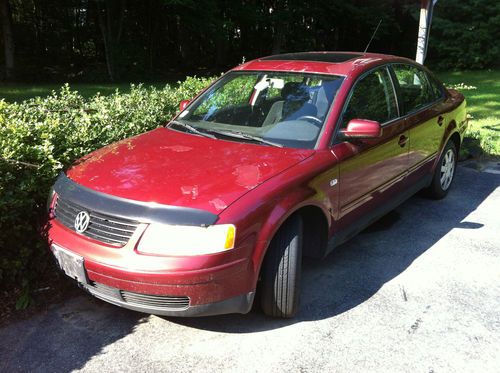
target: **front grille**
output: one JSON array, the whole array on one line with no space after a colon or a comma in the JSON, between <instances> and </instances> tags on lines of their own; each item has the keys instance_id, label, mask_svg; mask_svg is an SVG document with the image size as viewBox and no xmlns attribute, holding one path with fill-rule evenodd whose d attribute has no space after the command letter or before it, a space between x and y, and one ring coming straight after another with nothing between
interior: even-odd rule
<instances>
[{"instance_id":1,"label":"front grille","mask_svg":"<svg viewBox=\"0 0 500 373\"><path fill-rule=\"evenodd\" d=\"M190 301L187 296L170 296L154 295L131 292L119 289L95 282L91 282L89 287L92 293L93 293L97 296L101 296L108 299L113 299L127 303L133 306L137 306L150 309L165 310L180 310L188 308Z\"/></svg>"},{"instance_id":2,"label":"front grille","mask_svg":"<svg viewBox=\"0 0 500 373\"><path fill-rule=\"evenodd\" d=\"M127 219L112 216L100 213L87 209L67 200L64 200L58 197L55 204L54 213L57 220L67 227L75 231L74 223L77 214L82 211L87 211L90 216L90 222L88 227L82 234L92 239L117 246L122 246L126 244L135 231L139 224L138 222Z\"/></svg>"}]
</instances>

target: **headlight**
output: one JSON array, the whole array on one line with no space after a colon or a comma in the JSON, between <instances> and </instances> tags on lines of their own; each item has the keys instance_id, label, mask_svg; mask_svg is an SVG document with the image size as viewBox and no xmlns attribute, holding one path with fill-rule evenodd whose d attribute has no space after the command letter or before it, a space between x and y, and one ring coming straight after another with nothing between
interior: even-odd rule
<instances>
[{"instance_id":1,"label":"headlight","mask_svg":"<svg viewBox=\"0 0 500 373\"><path fill-rule=\"evenodd\" d=\"M235 226L231 224L213 225L206 227L186 226L159 224L152 223L147 227L139 242L137 249L140 252L144 253L164 255L187 256L199 255L215 253L226 251L234 248L236 230Z\"/></svg>"}]
</instances>

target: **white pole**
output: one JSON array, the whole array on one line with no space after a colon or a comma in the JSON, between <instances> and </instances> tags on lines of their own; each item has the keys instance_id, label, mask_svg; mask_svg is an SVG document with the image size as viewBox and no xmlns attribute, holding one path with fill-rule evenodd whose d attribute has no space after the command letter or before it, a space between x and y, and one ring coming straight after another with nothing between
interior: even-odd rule
<instances>
[{"instance_id":1,"label":"white pole","mask_svg":"<svg viewBox=\"0 0 500 373\"><path fill-rule=\"evenodd\" d=\"M428 40L430 31L430 27L432 19L433 8L438 0L421 0L421 6L420 15L418 36L417 43L416 58L416 62L423 64L426 56L427 50Z\"/></svg>"},{"instance_id":2,"label":"white pole","mask_svg":"<svg viewBox=\"0 0 500 373\"><path fill-rule=\"evenodd\" d=\"M425 57L427 42L428 16L427 18L428 12L428 7L431 0L422 0L421 3L420 16L418 36L417 43L416 58L416 62L423 64Z\"/></svg>"}]
</instances>

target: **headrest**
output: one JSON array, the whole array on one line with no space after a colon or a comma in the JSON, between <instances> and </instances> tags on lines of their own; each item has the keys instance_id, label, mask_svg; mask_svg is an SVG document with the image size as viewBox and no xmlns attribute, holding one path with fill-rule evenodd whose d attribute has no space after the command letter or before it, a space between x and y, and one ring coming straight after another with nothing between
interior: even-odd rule
<instances>
[{"instance_id":1,"label":"headrest","mask_svg":"<svg viewBox=\"0 0 500 373\"><path fill-rule=\"evenodd\" d=\"M287 82L284 86L281 92L282 98L288 101L307 101L310 99L309 90L308 86L302 83L298 82Z\"/></svg>"}]
</instances>

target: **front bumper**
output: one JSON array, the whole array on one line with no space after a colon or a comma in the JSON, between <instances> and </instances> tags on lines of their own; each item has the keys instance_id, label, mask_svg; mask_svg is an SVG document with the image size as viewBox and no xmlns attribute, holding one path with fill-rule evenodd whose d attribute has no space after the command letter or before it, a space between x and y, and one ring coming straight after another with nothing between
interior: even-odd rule
<instances>
[{"instance_id":1,"label":"front bumper","mask_svg":"<svg viewBox=\"0 0 500 373\"><path fill-rule=\"evenodd\" d=\"M106 286L102 284L94 283L92 284L81 284L82 288L94 296L109 303L125 308L145 313L165 316L194 317L218 315L222 314L239 313L244 314L249 312L252 306L255 293L251 292L220 301L206 304L194 305L186 304L181 297L161 297L157 296L153 297L137 293L135 297L131 297L129 292L125 292L119 289ZM164 305L170 303L170 307Z\"/></svg>"},{"instance_id":2,"label":"front bumper","mask_svg":"<svg viewBox=\"0 0 500 373\"><path fill-rule=\"evenodd\" d=\"M202 255L194 257L161 257L141 254L136 251L134 239L128 244L120 248L108 246L77 234L64 226L52 218L48 230L50 243L84 258L85 280L79 285L91 294L107 302L126 308L147 313L171 316L203 316L228 313L247 313L252 305L254 294L256 274L250 261L251 245L243 245L228 252L218 254Z\"/></svg>"}]
</instances>

